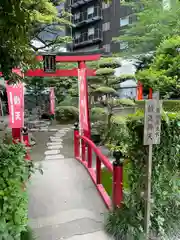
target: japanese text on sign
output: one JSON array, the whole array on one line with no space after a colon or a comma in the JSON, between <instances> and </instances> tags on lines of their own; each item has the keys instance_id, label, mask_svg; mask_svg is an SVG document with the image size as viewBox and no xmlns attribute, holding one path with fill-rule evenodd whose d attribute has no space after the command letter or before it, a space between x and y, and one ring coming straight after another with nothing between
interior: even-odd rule
<instances>
[{"instance_id":1,"label":"japanese text on sign","mask_svg":"<svg viewBox=\"0 0 180 240\"><path fill-rule=\"evenodd\" d=\"M22 82L16 85L8 85L6 82L6 89L8 98L9 116L9 127L12 128L19 128L23 127L24 123L24 90Z\"/></svg>"},{"instance_id":2,"label":"japanese text on sign","mask_svg":"<svg viewBox=\"0 0 180 240\"><path fill-rule=\"evenodd\" d=\"M161 116L160 112L161 106L161 102L156 100L147 100L145 103L145 111L144 130L144 145L146 145L159 144L160 142L161 124Z\"/></svg>"},{"instance_id":3,"label":"japanese text on sign","mask_svg":"<svg viewBox=\"0 0 180 240\"><path fill-rule=\"evenodd\" d=\"M78 69L78 74L79 92L79 116L80 130L81 134L84 134L85 136L89 136L90 130L89 122L88 107L88 97L87 95L88 93L86 81L86 69Z\"/></svg>"}]
</instances>

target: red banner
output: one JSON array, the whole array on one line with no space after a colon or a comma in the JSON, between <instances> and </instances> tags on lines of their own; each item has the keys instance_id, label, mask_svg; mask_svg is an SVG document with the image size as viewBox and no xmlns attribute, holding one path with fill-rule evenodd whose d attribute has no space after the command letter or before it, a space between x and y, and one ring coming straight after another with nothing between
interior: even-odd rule
<instances>
[{"instance_id":1,"label":"red banner","mask_svg":"<svg viewBox=\"0 0 180 240\"><path fill-rule=\"evenodd\" d=\"M89 118L88 101L88 90L86 80L86 69L78 69L78 73L79 91L79 120L80 130L81 134L86 135L84 136L90 137L90 129Z\"/></svg>"},{"instance_id":2,"label":"red banner","mask_svg":"<svg viewBox=\"0 0 180 240\"><path fill-rule=\"evenodd\" d=\"M22 128L24 125L24 88L22 83L20 83L13 85L8 85L6 82L6 88L8 100L9 116L9 127L12 128Z\"/></svg>"},{"instance_id":3,"label":"red banner","mask_svg":"<svg viewBox=\"0 0 180 240\"><path fill-rule=\"evenodd\" d=\"M50 90L50 114L53 114L54 116L55 112L55 98L54 87L51 87Z\"/></svg>"}]
</instances>

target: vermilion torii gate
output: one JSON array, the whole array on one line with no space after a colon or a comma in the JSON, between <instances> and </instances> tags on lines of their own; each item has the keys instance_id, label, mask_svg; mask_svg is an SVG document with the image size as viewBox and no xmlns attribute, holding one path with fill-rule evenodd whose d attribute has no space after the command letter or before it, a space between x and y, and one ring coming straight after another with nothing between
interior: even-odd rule
<instances>
[{"instance_id":1,"label":"vermilion torii gate","mask_svg":"<svg viewBox=\"0 0 180 240\"><path fill-rule=\"evenodd\" d=\"M40 69L30 70L23 74L21 73L20 69L12 69L17 74L23 76L36 77L34 76L45 77L54 77L73 76L78 77L79 89L79 120L80 130L78 124L75 124L74 135L74 157L80 162L84 165L92 179L100 195L109 209L112 209L112 207L121 207L123 203L123 160L122 162L123 157L122 153L118 151L114 152L113 157L114 155L115 160L112 164L107 157L103 155L98 147L91 141L90 136L90 125L88 103L88 87L86 77L89 76L95 76L96 72L94 71L96 70L88 69L86 65L86 61L96 61L100 59L102 51L95 51L97 52L75 53L63 53L55 55L53 54L44 53L36 57L38 61L44 61L44 69ZM102 166L108 169L108 170L112 175L112 199L108 194L105 189L101 178L102 174ZM56 69L56 62L78 62L78 68L66 70L62 69ZM13 138L21 140L21 128L13 128L12 131ZM92 151L96 156L96 166L95 171L92 162L93 160L92 155Z\"/></svg>"},{"instance_id":2,"label":"vermilion torii gate","mask_svg":"<svg viewBox=\"0 0 180 240\"><path fill-rule=\"evenodd\" d=\"M88 76L96 76L96 71L92 69L88 69L86 65L86 61L95 61L99 60L104 50L98 50L96 51L79 53L73 52L66 52L54 54L55 53L40 53L36 56L36 60L44 63L44 69L34 69L29 70L24 73L21 72L21 69L16 68L11 71L15 73L22 77L26 76L31 77L78 77L79 83L79 88L81 89L80 94L80 100L79 104L80 110L80 124L84 134L86 137L90 137L90 126L88 106L88 88L86 78ZM56 62L78 62L78 68L70 69L56 69ZM18 129L13 128L12 133L13 139L21 139L21 128L16 128ZM83 112L87 112L84 116ZM2 77L2 72L0 74Z\"/></svg>"}]
</instances>

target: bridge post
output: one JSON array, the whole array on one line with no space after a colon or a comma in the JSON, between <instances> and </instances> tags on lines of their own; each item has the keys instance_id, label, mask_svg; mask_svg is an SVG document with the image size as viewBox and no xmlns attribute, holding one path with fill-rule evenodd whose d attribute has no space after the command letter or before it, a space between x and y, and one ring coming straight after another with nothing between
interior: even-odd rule
<instances>
[{"instance_id":1,"label":"bridge post","mask_svg":"<svg viewBox=\"0 0 180 240\"><path fill-rule=\"evenodd\" d=\"M79 130L78 123L75 123L74 126L74 157L77 158L79 157L79 140L78 136L79 134Z\"/></svg>"},{"instance_id":2,"label":"bridge post","mask_svg":"<svg viewBox=\"0 0 180 240\"><path fill-rule=\"evenodd\" d=\"M123 156L121 152L119 151L114 151L113 155L115 159L115 161L113 163L113 194L112 199L113 207L116 208L121 206L123 199Z\"/></svg>"},{"instance_id":3,"label":"bridge post","mask_svg":"<svg viewBox=\"0 0 180 240\"><path fill-rule=\"evenodd\" d=\"M26 150L25 160L31 160L31 159L28 148L32 147L31 146L29 142L28 128L27 127L23 127L25 128L22 128L23 138L23 142L25 146Z\"/></svg>"},{"instance_id":4,"label":"bridge post","mask_svg":"<svg viewBox=\"0 0 180 240\"><path fill-rule=\"evenodd\" d=\"M28 129L29 128L25 127L23 129L22 127L23 139L24 143L26 147L31 147L29 139Z\"/></svg>"},{"instance_id":5,"label":"bridge post","mask_svg":"<svg viewBox=\"0 0 180 240\"><path fill-rule=\"evenodd\" d=\"M21 142L22 138L21 132L21 128L12 128L12 138L14 142L18 141L16 142Z\"/></svg>"}]
</instances>

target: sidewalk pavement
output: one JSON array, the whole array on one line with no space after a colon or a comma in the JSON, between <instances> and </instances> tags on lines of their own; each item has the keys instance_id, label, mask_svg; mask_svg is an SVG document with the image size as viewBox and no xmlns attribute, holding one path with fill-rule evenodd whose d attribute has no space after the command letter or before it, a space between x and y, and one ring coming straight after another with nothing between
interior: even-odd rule
<instances>
[{"instance_id":1,"label":"sidewalk pavement","mask_svg":"<svg viewBox=\"0 0 180 240\"><path fill-rule=\"evenodd\" d=\"M106 240L111 239L103 232L103 227L104 215L107 211L96 189L84 167L73 158L66 158L62 155L59 155L59 159L56 154L42 161L44 174L42 175L37 172L32 177L29 187L29 194L30 198L29 203L29 221L30 225L34 230L38 240L59 240L63 239L72 240ZM50 150L46 152L49 154Z\"/></svg>"}]
</instances>

